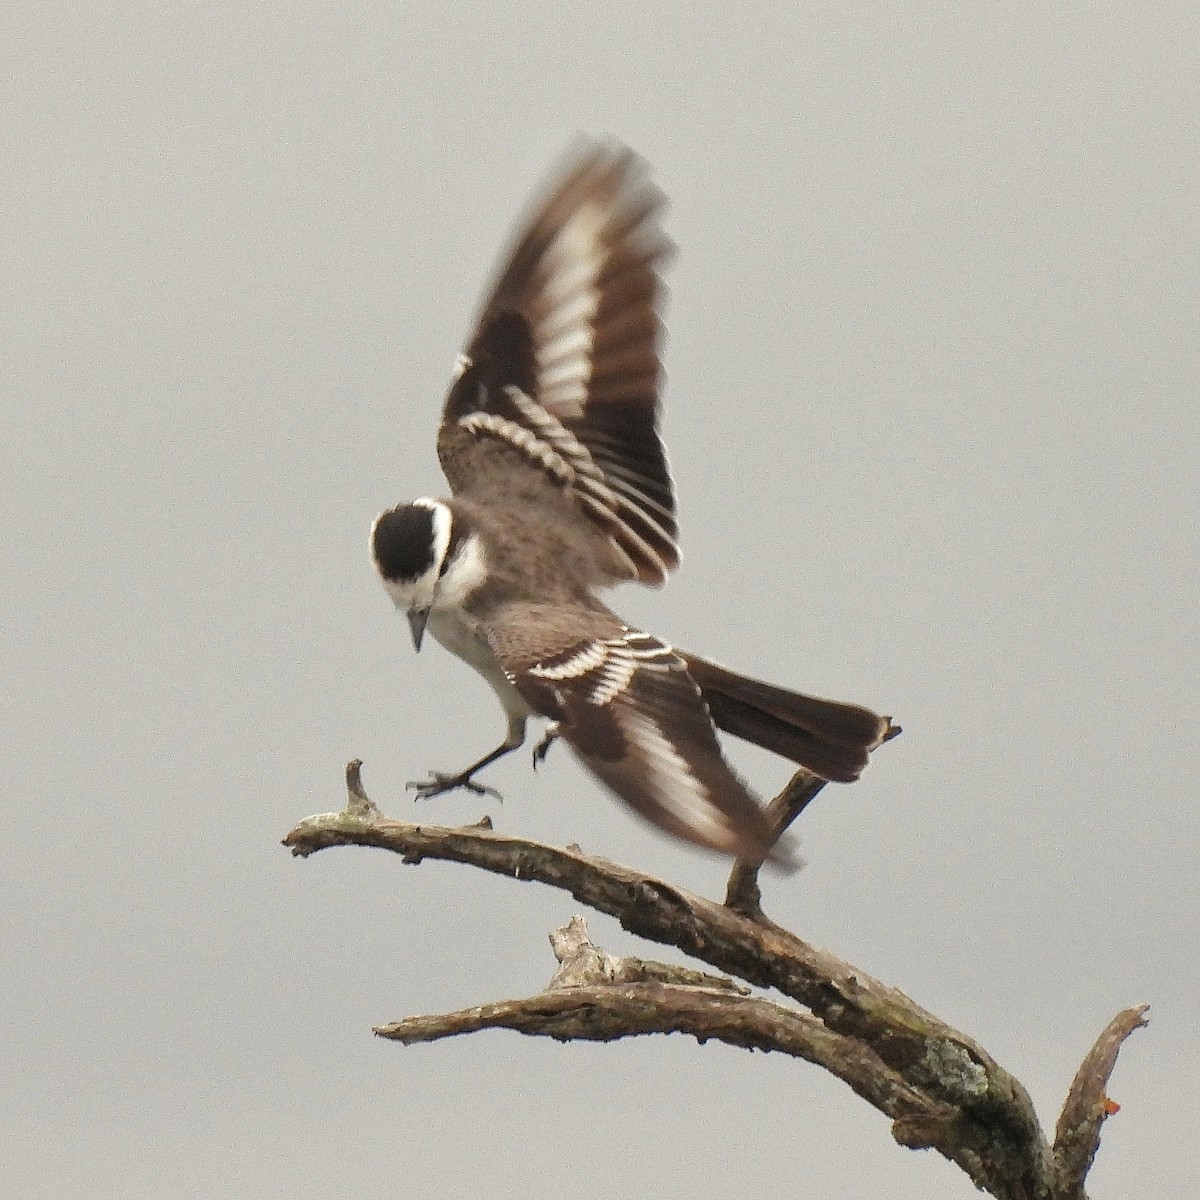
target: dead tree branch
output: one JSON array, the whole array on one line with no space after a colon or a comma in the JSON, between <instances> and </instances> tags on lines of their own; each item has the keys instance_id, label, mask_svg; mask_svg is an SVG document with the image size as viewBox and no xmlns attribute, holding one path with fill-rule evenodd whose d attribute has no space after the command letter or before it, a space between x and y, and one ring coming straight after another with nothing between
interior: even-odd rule
<instances>
[{"instance_id":1,"label":"dead tree branch","mask_svg":"<svg viewBox=\"0 0 1200 1200\"><path fill-rule=\"evenodd\" d=\"M934 1148L964 1169L976 1186L1003 1200L1085 1200L1084 1180L1098 1144L1100 1125L1113 1109L1103 1093L1121 1042L1144 1021L1144 1006L1117 1016L1080 1066L1051 1149L1024 1087L969 1037L953 1029L900 992L799 938L763 916L756 874L739 865L730 878L726 904L717 904L667 882L594 856L494 833L488 820L464 829L410 824L385 818L363 793L357 760L346 769L351 802L345 811L306 818L283 841L299 857L336 845L365 845L391 850L409 864L437 858L560 888L588 907L615 917L630 933L677 949L753 986L773 988L810 1011L806 1012L731 991L731 984L697 972L694 981L673 968L605 955L572 925L556 933L561 967L552 986L537 996L436 1016L413 1017L378 1029L379 1035L411 1044L484 1028L504 1027L535 1035L602 1040L647 1033L681 1032L805 1058L831 1071L893 1120L893 1135L903 1146ZM801 771L773 803L782 830L815 797L823 783Z\"/></svg>"},{"instance_id":2,"label":"dead tree branch","mask_svg":"<svg viewBox=\"0 0 1200 1200\"><path fill-rule=\"evenodd\" d=\"M569 925L550 934L561 965L544 992L525 999L506 1001L440 1015L410 1017L374 1030L379 1036L411 1044L489 1028L504 1028L560 1040L608 1041L635 1035L688 1033L702 1043L711 1038L751 1050L777 1051L815 1063L830 1070L881 1111L910 1129L953 1121L954 1109L933 1102L911 1087L857 1041L832 1032L815 1017L749 994L733 981L662 963L610 956L589 941L583 918L576 916Z\"/></svg>"},{"instance_id":3,"label":"dead tree branch","mask_svg":"<svg viewBox=\"0 0 1200 1200\"><path fill-rule=\"evenodd\" d=\"M1145 1015L1149 1005L1139 1005L1120 1012L1110 1022L1084 1059L1072 1083L1055 1131L1054 1154L1058 1188L1055 1200L1086 1200L1085 1181L1099 1146L1101 1128L1105 1120L1120 1109L1107 1095L1106 1088L1122 1044L1135 1030L1148 1024Z\"/></svg>"}]
</instances>

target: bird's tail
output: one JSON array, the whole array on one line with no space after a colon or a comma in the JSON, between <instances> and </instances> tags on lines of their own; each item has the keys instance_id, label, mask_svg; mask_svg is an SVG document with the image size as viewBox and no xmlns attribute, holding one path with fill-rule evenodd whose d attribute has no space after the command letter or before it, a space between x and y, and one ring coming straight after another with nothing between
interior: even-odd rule
<instances>
[{"instance_id":1,"label":"bird's tail","mask_svg":"<svg viewBox=\"0 0 1200 1200\"><path fill-rule=\"evenodd\" d=\"M860 706L808 696L757 681L685 651L677 651L686 661L689 672L701 691L715 725L724 731L780 755L826 779L841 782L856 781L867 764L871 751L900 730L888 719Z\"/></svg>"}]
</instances>

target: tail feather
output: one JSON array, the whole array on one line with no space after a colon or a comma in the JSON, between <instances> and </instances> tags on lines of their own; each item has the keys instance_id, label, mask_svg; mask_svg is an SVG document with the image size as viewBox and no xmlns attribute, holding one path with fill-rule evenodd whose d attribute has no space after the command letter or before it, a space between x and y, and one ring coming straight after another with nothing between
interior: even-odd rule
<instances>
[{"instance_id":1,"label":"tail feather","mask_svg":"<svg viewBox=\"0 0 1200 1200\"><path fill-rule=\"evenodd\" d=\"M715 725L724 731L785 757L822 777L836 782L852 782L858 779L869 760L869 753L894 730L891 721L863 707L804 695L751 679L690 653L678 651L686 660L689 672L701 690Z\"/></svg>"}]
</instances>

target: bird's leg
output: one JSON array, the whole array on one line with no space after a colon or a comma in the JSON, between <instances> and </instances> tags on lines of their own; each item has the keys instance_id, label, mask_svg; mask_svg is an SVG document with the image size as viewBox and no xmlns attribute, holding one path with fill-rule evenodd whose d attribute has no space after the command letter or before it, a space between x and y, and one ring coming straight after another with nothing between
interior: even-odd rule
<instances>
[{"instance_id":1,"label":"bird's leg","mask_svg":"<svg viewBox=\"0 0 1200 1200\"><path fill-rule=\"evenodd\" d=\"M546 759L550 748L560 735L558 722L550 722L547 727L544 736L534 748L532 756L534 770Z\"/></svg>"},{"instance_id":2,"label":"bird's leg","mask_svg":"<svg viewBox=\"0 0 1200 1200\"><path fill-rule=\"evenodd\" d=\"M504 743L460 772L451 774L435 771L430 772L430 778L424 781L407 781L406 788L416 790L416 800L427 800L460 788L482 796L490 796L502 802L502 796L495 788L475 782L472 775L518 747Z\"/></svg>"},{"instance_id":3,"label":"bird's leg","mask_svg":"<svg viewBox=\"0 0 1200 1200\"><path fill-rule=\"evenodd\" d=\"M478 795L486 795L502 801L502 797L496 789L475 782L473 776L483 768L516 749L524 743L525 729L525 718L510 718L507 736L499 746L460 772L451 774L434 771L430 773L430 778L422 782L411 781L406 784L407 788L416 790L416 800L425 800L461 788Z\"/></svg>"}]
</instances>

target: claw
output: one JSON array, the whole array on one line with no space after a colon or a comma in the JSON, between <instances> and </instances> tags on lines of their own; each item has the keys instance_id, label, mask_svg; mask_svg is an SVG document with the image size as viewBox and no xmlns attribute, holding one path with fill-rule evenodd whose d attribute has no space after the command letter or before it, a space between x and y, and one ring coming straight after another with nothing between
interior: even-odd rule
<instances>
[{"instance_id":1,"label":"claw","mask_svg":"<svg viewBox=\"0 0 1200 1200\"><path fill-rule=\"evenodd\" d=\"M532 754L532 763L535 771L546 758L550 748L560 735L557 722L553 722L547 726L543 737L534 748Z\"/></svg>"},{"instance_id":2,"label":"claw","mask_svg":"<svg viewBox=\"0 0 1200 1200\"><path fill-rule=\"evenodd\" d=\"M490 797L502 803L502 796L496 789L476 782L468 772L454 775L431 771L431 778L423 782L409 781L405 788L416 790L415 800L426 800L460 788L467 790L477 795Z\"/></svg>"}]
</instances>

